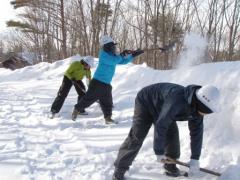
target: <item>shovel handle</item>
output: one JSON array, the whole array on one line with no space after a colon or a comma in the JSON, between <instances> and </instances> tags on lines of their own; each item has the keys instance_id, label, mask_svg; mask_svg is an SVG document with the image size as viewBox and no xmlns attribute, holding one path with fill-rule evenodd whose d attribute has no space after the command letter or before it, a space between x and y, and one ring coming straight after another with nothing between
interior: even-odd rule
<instances>
[{"instance_id":1,"label":"shovel handle","mask_svg":"<svg viewBox=\"0 0 240 180\"><path fill-rule=\"evenodd\" d=\"M168 157L168 158L171 162L179 165L184 166L189 168L191 166L189 164L182 162L178 160L172 159ZM210 174L217 176L221 176L221 174L217 172L204 168L200 168L200 171Z\"/></svg>"}]
</instances>

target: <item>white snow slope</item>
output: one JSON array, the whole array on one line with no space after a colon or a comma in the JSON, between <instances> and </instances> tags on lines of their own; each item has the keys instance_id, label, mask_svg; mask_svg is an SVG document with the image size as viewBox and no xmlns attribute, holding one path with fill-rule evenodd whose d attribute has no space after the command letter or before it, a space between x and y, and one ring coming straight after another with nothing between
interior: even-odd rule
<instances>
[{"instance_id":1,"label":"white snow slope","mask_svg":"<svg viewBox=\"0 0 240 180\"><path fill-rule=\"evenodd\" d=\"M203 148L200 162L201 166L224 174L218 179L227 180L240 179L240 99L240 62L232 62L205 64L183 69L164 71L154 70L143 65L135 65L131 64L117 67L117 71L112 83L114 104L113 117L120 124L108 126L104 125L102 114L98 104L94 104L87 109L89 116L79 116L76 122L71 121L71 113L78 96L73 87L58 117L54 119L49 119L48 114L52 103L62 82L63 73L74 58L70 58L51 64L43 63L13 71L0 68L0 180L7 180L94 180L110 180L114 169L113 163L117 155L119 147L127 135L131 126L135 96L140 89L153 83L166 82L178 83L182 85L197 84L203 85L208 84L216 85L221 91L222 96L221 100L222 112L204 117L205 125ZM161 164L157 163L153 150L153 133L152 128L130 170L126 175L127 180L150 180L173 179L165 176ZM181 161L188 162L190 154L189 143L189 133L186 122L180 122L179 126L181 145ZM193 179L215 180L219 178L203 173ZM179 179L192 179L180 177Z\"/></svg>"}]
</instances>

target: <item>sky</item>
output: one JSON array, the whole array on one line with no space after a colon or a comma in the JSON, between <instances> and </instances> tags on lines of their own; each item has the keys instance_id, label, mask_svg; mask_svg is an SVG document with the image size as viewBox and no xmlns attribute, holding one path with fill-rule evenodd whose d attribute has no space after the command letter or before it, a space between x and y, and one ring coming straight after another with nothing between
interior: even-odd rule
<instances>
[{"instance_id":1,"label":"sky","mask_svg":"<svg viewBox=\"0 0 240 180\"><path fill-rule=\"evenodd\" d=\"M5 32L7 29L6 25L6 21L8 21L8 20L16 18L16 16L15 12L13 8L10 4L10 2L13 0L1 0L0 13L0 33Z\"/></svg>"}]
</instances>

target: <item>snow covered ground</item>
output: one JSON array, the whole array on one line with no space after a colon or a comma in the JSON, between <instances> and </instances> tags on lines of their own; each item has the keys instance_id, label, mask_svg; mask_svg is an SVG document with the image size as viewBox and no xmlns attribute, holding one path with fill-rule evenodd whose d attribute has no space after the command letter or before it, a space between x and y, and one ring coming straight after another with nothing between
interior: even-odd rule
<instances>
[{"instance_id":1,"label":"snow covered ground","mask_svg":"<svg viewBox=\"0 0 240 180\"><path fill-rule=\"evenodd\" d=\"M118 125L105 126L99 104L93 104L88 110L89 116L79 116L76 122L71 121L71 113L77 98L76 91L72 89L58 117L54 119L48 119L49 110L61 83L64 71L75 58L69 58L52 64L43 63L13 71L0 68L0 174L1 180L67 180L110 180L114 169L113 166L119 147L127 135L131 125L134 105L134 99L138 90L150 84L161 82L170 82L184 85L193 84L212 84L218 86L222 95L221 101L222 111L218 114L206 115L203 147L201 159L201 166L223 173L221 180L235 180L240 179L240 85L240 62L229 62L199 65L188 68L182 68L175 70L162 71L154 70L144 65L132 65L118 66L112 85L114 102L113 119L120 121ZM127 180L168 180L176 178L167 178L164 174L160 164L156 162L152 147L153 137L152 129L147 137L141 150L127 175ZM189 133L186 122L180 122L179 126L181 142L181 160L187 162L190 156L189 141ZM213 180L218 178L204 173L196 179ZM191 179L189 178L177 178L181 179Z\"/></svg>"}]
</instances>

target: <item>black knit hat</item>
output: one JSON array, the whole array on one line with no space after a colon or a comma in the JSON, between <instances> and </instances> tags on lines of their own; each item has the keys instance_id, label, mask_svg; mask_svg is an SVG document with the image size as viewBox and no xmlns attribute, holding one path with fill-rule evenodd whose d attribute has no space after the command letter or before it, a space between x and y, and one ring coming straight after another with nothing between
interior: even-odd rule
<instances>
[{"instance_id":1,"label":"black knit hat","mask_svg":"<svg viewBox=\"0 0 240 180\"><path fill-rule=\"evenodd\" d=\"M116 43L112 42L110 42L106 44L103 46L104 51L114 53L112 54L116 54Z\"/></svg>"}]
</instances>

